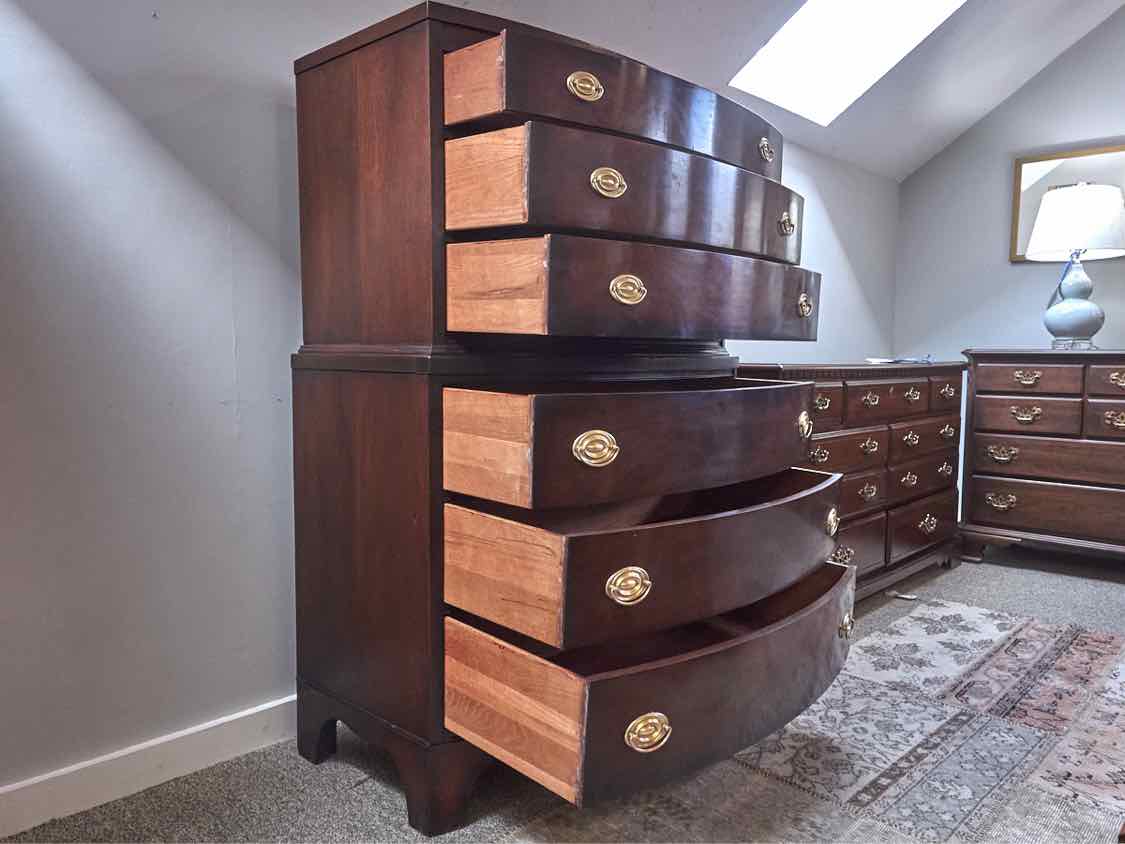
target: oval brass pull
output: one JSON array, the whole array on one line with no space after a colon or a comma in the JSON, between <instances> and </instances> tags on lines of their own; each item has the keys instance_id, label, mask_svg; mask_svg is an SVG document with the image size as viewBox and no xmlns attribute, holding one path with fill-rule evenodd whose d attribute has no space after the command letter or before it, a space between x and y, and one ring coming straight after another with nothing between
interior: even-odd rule
<instances>
[{"instance_id":1,"label":"oval brass pull","mask_svg":"<svg viewBox=\"0 0 1125 844\"><path fill-rule=\"evenodd\" d=\"M775 150L767 137L762 137L758 144L758 150L761 158L768 163L774 162L775 156Z\"/></svg>"},{"instance_id":2,"label":"oval brass pull","mask_svg":"<svg viewBox=\"0 0 1125 844\"><path fill-rule=\"evenodd\" d=\"M1125 429L1125 411L1106 411L1104 415L1104 420L1105 424L1119 430Z\"/></svg>"},{"instance_id":3,"label":"oval brass pull","mask_svg":"<svg viewBox=\"0 0 1125 844\"><path fill-rule=\"evenodd\" d=\"M917 525L919 531L928 536L933 534L936 530L939 524L938 519L931 514L926 514L922 520Z\"/></svg>"},{"instance_id":4,"label":"oval brass pull","mask_svg":"<svg viewBox=\"0 0 1125 844\"><path fill-rule=\"evenodd\" d=\"M831 562L844 565L850 564L856 554L853 548L845 546L838 546L828 559Z\"/></svg>"},{"instance_id":5,"label":"oval brass pull","mask_svg":"<svg viewBox=\"0 0 1125 844\"><path fill-rule=\"evenodd\" d=\"M948 478L953 474L954 468L950 462L946 461L936 470L940 476Z\"/></svg>"},{"instance_id":6,"label":"oval brass pull","mask_svg":"<svg viewBox=\"0 0 1125 844\"><path fill-rule=\"evenodd\" d=\"M1114 371L1109 374L1108 378L1108 382L1122 389L1125 389L1125 372Z\"/></svg>"},{"instance_id":7,"label":"oval brass pull","mask_svg":"<svg viewBox=\"0 0 1125 844\"><path fill-rule=\"evenodd\" d=\"M798 418L797 423L798 431L801 438L807 440L810 438L813 432L813 423L810 414L806 411L801 411Z\"/></svg>"},{"instance_id":8,"label":"oval brass pull","mask_svg":"<svg viewBox=\"0 0 1125 844\"><path fill-rule=\"evenodd\" d=\"M880 401L880 396L872 391L868 391L861 400L864 405L868 407L875 407L879 405Z\"/></svg>"},{"instance_id":9,"label":"oval brass pull","mask_svg":"<svg viewBox=\"0 0 1125 844\"><path fill-rule=\"evenodd\" d=\"M800 318L808 318L813 314L814 306L811 297L806 293L801 293L798 298L797 305L797 313Z\"/></svg>"},{"instance_id":10,"label":"oval brass pull","mask_svg":"<svg viewBox=\"0 0 1125 844\"><path fill-rule=\"evenodd\" d=\"M1023 386L1033 386L1038 383L1042 376L1042 371L1036 370L1032 371L1018 370L1013 371L1013 378L1015 382Z\"/></svg>"},{"instance_id":11,"label":"oval brass pull","mask_svg":"<svg viewBox=\"0 0 1125 844\"><path fill-rule=\"evenodd\" d=\"M830 451L822 447L818 447L808 454L811 461L816 464L822 464L828 461L830 457Z\"/></svg>"},{"instance_id":12,"label":"oval brass pull","mask_svg":"<svg viewBox=\"0 0 1125 844\"><path fill-rule=\"evenodd\" d=\"M572 94L583 101L592 102L599 100L604 94L604 88L596 76L588 71L580 70L572 73L566 78L566 87Z\"/></svg>"},{"instance_id":13,"label":"oval brass pull","mask_svg":"<svg viewBox=\"0 0 1125 844\"><path fill-rule=\"evenodd\" d=\"M994 493L990 492L985 495L985 499L988 504L996 510L1005 511L1014 508L1018 502L1017 498L1014 494L1006 493Z\"/></svg>"},{"instance_id":14,"label":"oval brass pull","mask_svg":"<svg viewBox=\"0 0 1125 844\"><path fill-rule=\"evenodd\" d=\"M1010 412L1017 422L1025 425L1034 423L1042 414L1042 409L1038 406L1034 406L1030 408L1021 407L1012 405L1010 408Z\"/></svg>"},{"instance_id":15,"label":"oval brass pull","mask_svg":"<svg viewBox=\"0 0 1125 844\"><path fill-rule=\"evenodd\" d=\"M1020 451L1018 447L989 445L986 449L988 455L995 463L1004 464L1010 463L1018 457Z\"/></svg>"},{"instance_id":16,"label":"oval brass pull","mask_svg":"<svg viewBox=\"0 0 1125 844\"><path fill-rule=\"evenodd\" d=\"M879 442L870 437L869 437L859 445L860 448L864 453L869 455L877 452L879 448Z\"/></svg>"},{"instance_id":17,"label":"oval brass pull","mask_svg":"<svg viewBox=\"0 0 1125 844\"><path fill-rule=\"evenodd\" d=\"M853 632L855 627L855 622L854 618L850 612L844 614L844 616L838 628L838 637L846 640L851 638Z\"/></svg>"},{"instance_id":18,"label":"oval brass pull","mask_svg":"<svg viewBox=\"0 0 1125 844\"><path fill-rule=\"evenodd\" d=\"M914 473L908 471L900 480L901 484L908 487L913 487L917 485L918 481L918 476Z\"/></svg>"},{"instance_id":19,"label":"oval brass pull","mask_svg":"<svg viewBox=\"0 0 1125 844\"><path fill-rule=\"evenodd\" d=\"M623 274L615 277L610 281L609 290L611 297L616 301L625 305L636 305L643 301L647 294L647 289L640 277L630 274Z\"/></svg>"},{"instance_id":20,"label":"oval brass pull","mask_svg":"<svg viewBox=\"0 0 1125 844\"><path fill-rule=\"evenodd\" d=\"M840 523L840 518L837 509L834 507L829 510L825 520L825 530L828 536L835 537L839 529Z\"/></svg>"},{"instance_id":21,"label":"oval brass pull","mask_svg":"<svg viewBox=\"0 0 1125 844\"><path fill-rule=\"evenodd\" d=\"M872 500L878 493L878 488L876 484L869 482L858 490L858 494L863 500L868 501Z\"/></svg>"},{"instance_id":22,"label":"oval brass pull","mask_svg":"<svg viewBox=\"0 0 1125 844\"><path fill-rule=\"evenodd\" d=\"M821 394L817 394L814 401L814 409L821 412L829 410L831 404L831 397Z\"/></svg>"},{"instance_id":23,"label":"oval brass pull","mask_svg":"<svg viewBox=\"0 0 1125 844\"><path fill-rule=\"evenodd\" d=\"M956 428L949 424L945 424L939 431L939 435L946 440L954 438L957 432Z\"/></svg>"},{"instance_id":24,"label":"oval brass pull","mask_svg":"<svg viewBox=\"0 0 1125 844\"><path fill-rule=\"evenodd\" d=\"M627 189L627 182L621 173L612 167L598 167L590 173L590 183L594 190L601 195L608 198L617 198L623 195Z\"/></svg>"},{"instance_id":25,"label":"oval brass pull","mask_svg":"<svg viewBox=\"0 0 1125 844\"><path fill-rule=\"evenodd\" d=\"M611 574L605 584L605 594L612 600L620 605L627 606L638 604L646 598L651 590L652 584L649 574L645 569L639 566L627 566Z\"/></svg>"},{"instance_id":26,"label":"oval brass pull","mask_svg":"<svg viewBox=\"0 0 1125 844\"><path fill-rule=\"evenodd\" d=\"M788 237L794 234L796 230L796 225L788 211L784 211L781 215L778 221L778 232L784 237Z\"/></svg>"},{"instance_id":27,"label":"oval brass pull","mask_svg":"<svg viewBox=\"0 0 1125 844\"><path fill-rule=\"evenodd\" d=\"M572 452L576 459L585 464L594 467L603 467L612 463L619 454L620 449L614 436L607 431L594 429L581 434L573 441Z\"/></svg>"},{"instance_id":28,"label":"oval brass pull","mask_svg":"<svg viewBox=\"0 0 1125 844\"><path fill-rule=\"evenodd\" d=\"M922 395L919 389L915 387L911 387L904 393L904 397L907 401L914 402L920 400Z\"/></svg>"},{"instance_id":29,"label":"oval brass pull","mask_svg":"<svg viewBox=\"0 0 1125 844\"><path fill-rule=\"evenodd\" d=\"M951 399L955 397L957 393L955 388L950 384L947 383L939 390L939 394L946 399Z\"/></svg>"},{"instance_id":30,"label":"oval brass pull","mask_svg":"<svg viewBox=\"0 0 1125 844\"><path fill-rule=\"evenodd\" d=\"M918 445L920 441L920 436L912 430L906 433L902 438L904 443L909 447L914 447Z\"/></svg>"},{"instance_id":31,"label":"oval brass pull","mask_svg":"<svg viewBox=\"0 0 1125 844\"><path fill-rule=\"evenodd\" d=\"M669 720L663 713L655 712L650 712L635 718L627 727L624 734L625 745L638 752L646 753L658 750L666 743L671 734L672 730Z\"/></svg>"}]
</instances>

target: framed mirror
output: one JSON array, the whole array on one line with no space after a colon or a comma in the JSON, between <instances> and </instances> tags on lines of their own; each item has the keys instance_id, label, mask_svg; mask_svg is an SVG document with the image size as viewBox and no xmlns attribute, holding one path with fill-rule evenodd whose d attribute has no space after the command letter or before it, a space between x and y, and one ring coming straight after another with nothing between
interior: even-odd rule
<instances>
[{"instance_id":1,"label":"framed mirror","mask_svg":"<svg viewBox=\"0 0 1125 844\"><path fill-rule=\"evenodd\" d=\"M1114 185L1125 188L1125 144L1119 145L1067 150L1048 154L1024 156L1015 158L1010 253L1010 262L1026 262L1025 252L1042 198L1049 188L1085 182Z\"/></svg>"}]
</instances>

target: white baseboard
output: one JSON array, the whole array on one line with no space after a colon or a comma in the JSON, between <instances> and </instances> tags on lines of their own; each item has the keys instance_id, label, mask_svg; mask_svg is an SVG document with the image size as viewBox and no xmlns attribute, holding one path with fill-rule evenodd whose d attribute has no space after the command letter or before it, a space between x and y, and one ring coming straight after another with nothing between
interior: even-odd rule
<instances>
[{"instance_id":1,"label":"white baseboard","mask_svg":"<svg viewBox=\"0 0 1125 844\"><path fill-rule=\"evenodd\" d=\"M8 785L0 786L0 838L28 829L54 818L63 817L123 797L282 740L293 737L296 731L296 695L289 695L217 719L115 751L111 753Z\"/></svg>"}]
</instances>

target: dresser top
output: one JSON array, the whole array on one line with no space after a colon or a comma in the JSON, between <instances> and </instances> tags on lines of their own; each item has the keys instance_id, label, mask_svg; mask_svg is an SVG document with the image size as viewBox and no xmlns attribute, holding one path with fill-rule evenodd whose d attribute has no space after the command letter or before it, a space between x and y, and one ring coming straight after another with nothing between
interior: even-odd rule
<instances>
[{"instance_id":1,"label":"dresser top","mask_svg":"<svg viewBox=\"0 0 1125 844\"><path fill-rule=\"evenodd\" d=\"M972 348L964 350L963 354L970 359L1001 358L1006 359L1056 359L1061 361L1082 362L1088 360L1093 361L1111 359L1120 359L1125 357L1125 350L1117 349L1069 350L1061 349L1028 348Z\"/></svg>"},{"instance_id":2,"label":"dresser top","mask_svg":"<svg viewBox=\"0 0 1125 844\"><path fill-rule=\"evenodd\" d=\"M823 363L763 364L745 363L740 365L739 370L757 373L772 372L788 377L834 380L845 378L870 378L885 375L891 377L915 377L929 375L940 375L963 371L966 367L966 363L961 361L940 361L931 363L902 363L880 364L856 363Z\"/></svg>"}]
</instances>

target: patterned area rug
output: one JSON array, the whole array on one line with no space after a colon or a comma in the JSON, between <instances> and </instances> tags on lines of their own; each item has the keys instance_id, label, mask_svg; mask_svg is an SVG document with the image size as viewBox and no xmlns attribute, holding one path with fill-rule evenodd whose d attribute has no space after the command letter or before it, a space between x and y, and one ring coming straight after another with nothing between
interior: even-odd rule
<instances>
[{"instance_id":1,"label":"patterned area rug","mask_svg":"<svg viewBox=\"0 0 1125 844\"><path fill-rule=\"evenodd\" d=\"M845 670L820 700L789 726L736 757L752 769L838 805L857 818L866 818L905 837L929 841L1114 841L1125 817L1125 637L1066 625L1054 625L954 603L928 600L884 631L855 643Z\"/></svg>"}]
</instances>

